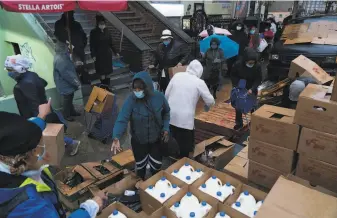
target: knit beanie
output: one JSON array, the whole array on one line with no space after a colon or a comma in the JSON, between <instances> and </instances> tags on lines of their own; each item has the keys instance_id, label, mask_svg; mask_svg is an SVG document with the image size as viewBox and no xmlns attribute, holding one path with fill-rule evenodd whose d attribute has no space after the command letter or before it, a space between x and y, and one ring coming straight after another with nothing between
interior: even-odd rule
<instances>
[{"instance_id":1,"label":"knit beanie","mask_svg":"<svg viewBox=\"0 0 337 218\"><path fill-rule=\"evenodd\" d=\"M298 101L298 99L301 93L305 88L305 84L304 82L299 80L295 80L290 86L289 91L289 99L292 101Z\"/></svg>"}]
</instances>

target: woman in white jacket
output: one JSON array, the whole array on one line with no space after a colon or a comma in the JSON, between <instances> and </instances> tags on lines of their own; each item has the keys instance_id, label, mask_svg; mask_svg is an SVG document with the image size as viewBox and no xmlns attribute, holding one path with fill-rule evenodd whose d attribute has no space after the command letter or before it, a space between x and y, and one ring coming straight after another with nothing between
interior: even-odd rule
<instances>
[{"instance_id":1,"label":"woman in white jacket","mask_svg":"<svg viewBox=\"0 0 337 218\"><path fill-rule=\"evenodd\" d=\"M173 138L175 138L180 148L180 157L187 157L194 147L194 120L196 107L200 96L201 96L206 106L210 107L216 103L206 84L201 78L203 71L203 65L197 60L193 60L187 68L186 72L178 73L172 78L166 90L165 95L168 101L171 110L170 113L170 128Z\"/></svg>"}]
</instances>

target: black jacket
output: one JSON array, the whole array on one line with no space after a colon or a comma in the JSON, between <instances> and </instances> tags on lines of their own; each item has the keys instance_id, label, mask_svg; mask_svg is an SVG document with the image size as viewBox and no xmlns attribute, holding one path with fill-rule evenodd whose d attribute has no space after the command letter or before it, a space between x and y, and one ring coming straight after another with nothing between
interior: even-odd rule
<instances>
[{"instance_id":1,"label":"black jacket","mask_svg":"<svg viewBox=\"0 0 337 218\"><path fill-rule=\"evenodd\" d=\"M162 43L159 44L155 52L152 62L153 65L158 67L160 74L163 69L165 69L166 77L167 78L169 78L168 69L169 68L176 66L179 62L183 65L184 65L188 64L189 58L189 51L188 47L184 44L172 39L171 43L167 46L166 46Z\"/></svg>"},{"instance_id":2,"label":"black jacket","mask_svg":"<svg viewBox=\"0 0 337 218\"><path fill-rule=\"evenodd\" d=\"M257 62L258 56L258 55L255 50L254 50L250 48L246 48L245 52L244 50L244 55L235 63L232 70L231 75L232 84L234 87L238 85L239 81L242 79L246 80L246 88L247 90L251 89L255 95L256 93L257 95L257 89L260 84L261 84L262 78L262 72L261 65ZM249 60L255 60L256 64L251 68L247 67L245 62Z\"/></svg>"},{"instance_id":3,"label":"black jacket","mask_svg":"<svg viewBox=\"0 0 337 218\"><path fill-rule=\"evenodd\" d=\"M46 85L47 87L47 82L43 79L39 77L36 73L27 71L19 77L13 91L17 106L21 115L27 119L38 115L38 109L40 104L47 103L47 100L45 90Z\"/></svg>"},{"instance_id":4,"label":"black jacket","mask_svg":"<svg viewBox=\"0 0 337 218\"><path fill-rule=\"evenodd\" d=\"M228 37L234 41L239 44L239 55L243 55L245 48L248 46L249 42L248 35L245 33L244 28L244 24L241 22L234 22L232 26L232 30L231 33L233 34ZM236 27L239 23L240 24L242 25L242 29L238 31L237 29L236 31Z\"/></svg>"}]
</instances>

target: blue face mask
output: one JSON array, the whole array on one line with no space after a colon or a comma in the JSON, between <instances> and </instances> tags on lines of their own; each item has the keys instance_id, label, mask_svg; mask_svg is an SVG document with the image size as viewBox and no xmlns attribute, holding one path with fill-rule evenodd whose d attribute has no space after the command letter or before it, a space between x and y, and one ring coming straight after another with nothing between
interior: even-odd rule
<instances>
[{"instance_id":1,"label":"blue face mask","mask_svg":"<svg viewBox=\"0 0 337 218\"><path fill-rule=\"evenodd\" d=\"M212 44L211 47L213 49L217 49L219 47L216 45Z\"/></svg>"},{"instance_id":2,"label":"blue face mask","mask_svg":"<svg viewBox=\"0 0 337 218\"><path fill-rule=\"evenodd\" d=\"M255 34L255 30L250 30L250 34L252 35Z\"/></svg>"},{"instance_id":3,"label":"blue face mask","mask_svg":"<svg viewBox=\"0 0 337 218\"><path fill-rule=\"evenodd\" d=\"M163 44L166 46L168 46L170 42L171 41L163 41Z\"/></svg>"},{"instance_id":4,"label":"blue face mask","mask_svg":"<svg viewBox=\"0 0 337 218\"><path fill-rule=\"evenodd\" d=\"M135 96L140 99L144 97L145 96L144 91L134 91Z\"/></svg>"},{"instance_id":5,"label":"blue face mask","mask_svg":"<svg viewBox=\"0 0 337 218\"><path fill-rule=\"evenodd\" d=\"M18 77L18 73L12 71L8 71L8 76L12 78L12 79L16 79Z\"/></svg>"},{"instance_id":6,"label":"blue face mask","mask_svg":"<svg viewBox=\"0 0 337 218\"><path fill-rule=\"evenodd\" d=\"M255 64L252 64L246 63L246 65L248 68L252 68Z\"/></svg>"}]
</instances>

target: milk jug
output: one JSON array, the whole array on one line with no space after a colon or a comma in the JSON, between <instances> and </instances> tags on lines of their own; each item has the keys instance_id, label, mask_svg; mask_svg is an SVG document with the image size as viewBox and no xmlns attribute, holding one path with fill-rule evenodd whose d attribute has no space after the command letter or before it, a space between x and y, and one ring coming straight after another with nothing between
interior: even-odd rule
<instances>
[{"instance_id":1,"label":"milk jug","mask_svg":"<svg viewBox=\"0 0 337 218\"><path fill-rule=\"evenodd\" d=\"M249 218L251 215L251 210L248 211L246 207L245 209L240 202L234 202L236 203L232 204L232 208L248 216Z\"/></svg>"},{"instance_id":2,"label":"milk jug","mask_svg":"<svg viewBox=\"0 0 337 218\"><path fill-rule=\"evenodd\" d=\"M192 176L191 174L193 181L194 179L194 181L198 179L203 175L203 171L200 169L196 169L193 173L192 171Z\"/></svg>"},{"instance_id":3,"label":"milk jug","mask_svg":"<svg viewBox=\"0 0 337 218\"><path fill-rule=\"evenodd\" d=\"M213 193L219 190L220 188L221 186L222 188L222 183L220 179L219 179L215 176L213 176L209 178L205 183L208 189L210 190L210 188L214 190L217 190L212 192Z\"/></svg>"},{"instance_id":4,"label":"milk jug","mask_svg":"<svg viewBox=\"0 0 337 218\"><path fill-rule=\"evenodd\" d=\"M222 211L220 212L219 212L216 214L215 218L232 218L229 216L224 212Z\"/></svg>"},{"instance_id":5,"label":"milk jug","mask_svg":"<svg viewBox=\"0 0 337 218\"><path fill-rule=\"evenodd\" d=\"M258 201L255 208L255 211L258 211L262 205L263 203L263 199L262 201Z\"/></svg>"},{"instance_id":6,"label":"milk jug","mask_svg":"<svg viewBox=\"0 0 337 218\"><path fill-rule=\"evenodd\" d=\"M125 215L117 210L112 211L114 212L107 218L127 218Z\"/></svg>"},{"instance_id":7,"label":"milk jug","mask_svg":"<svg viewBox=\"0 0 337 218\"><path fill-rule=\"evenodd\" d=\"M252 215L252 216L249 217L254 218L257 214L258 211L254 211Z\"/></svg>"},{"instance_id":8,"label":"milk jug","mask_svg":"<svg viewBox=\"0 0 337 218\"><path fill-rule=\"evenodd\" d=\"M190 192L189 192L181 199L180 203L182 208L199 208L199 201L196 196L195 196Z\"/></svg>"},{"instance_id":9,"label":"milk jug","mask_svg":"<svg viewBox=\"0 0 337 218\"><path fill-rule=\"evenodd\" d=\"M176 194L180 189L176 184L172 184L171 191L170 195L171 193L171 196Z\"/></svg>"},{"instance_id":10,"label":"milk jug","mask_svg":"<svg viewBox=\"0 0 337 218\"><path fill-rule=\"evenodd\" d=\"M155 191L153 186L151 184L145 191L152 196L155 197Z\"/></svg>"},{"instance_id":11,"label":"milk jug","mask_svg":"<svg viewBox=\"0 0 337 218\"><path fill-rule=\"evenodd\" d=\"M252 214L256 207L256 201L254 197L247 191L244 191L244 192L240 194L239 199L238 197L237 202L240 202L242 206L247 212L247 213Z\"/></svg>"},{"instance_id":12,"label":"milk jug","mask_svg":"<svg viewBox=\"0 0 337 218\"><path fill-rule=\"evenodd\" d=\"M168 193L168 190L170 190L172 186L171 182L166 179L166 177L162 177L159 181L157 181L154 187L155 187L155 191L156 190L160 191L159 190L163 192Z\"/></svg>"},{"instance_id":13,"label":"milk jug","mask_svg":"<svg viewBox=\"0 0 337 218\"><path fill-rule=\"evenodd\" d=\"M207 202L203 201L200 203L200 213L201 217L203 217L207 216L207 215L211 209L212 208Z\"/></svg>"},{"instance_id":14,"label":"milk jug","mask_svg":"<svg viewBox=\"0 0 337 218\"><path fill-rule=\"evenodd\" d=\"M171 211L172 211L177 215L175 216L179 217L180 204L181 203L177 202L175 204L170 207Z\"/></svg>"},{"instance_id":15,"label":"milk jug","mask_svg":"<svg viewBox=\"0 0 337 218\"><path fill-rule=\"evenodd\" d=\"M218 198L222 203L225 199L226 199L231 195L234 193L235 187L233 186L228 182L220 188L220 193L221 191L222 195L220 199Z\"/></svg>"}]
</instances>

